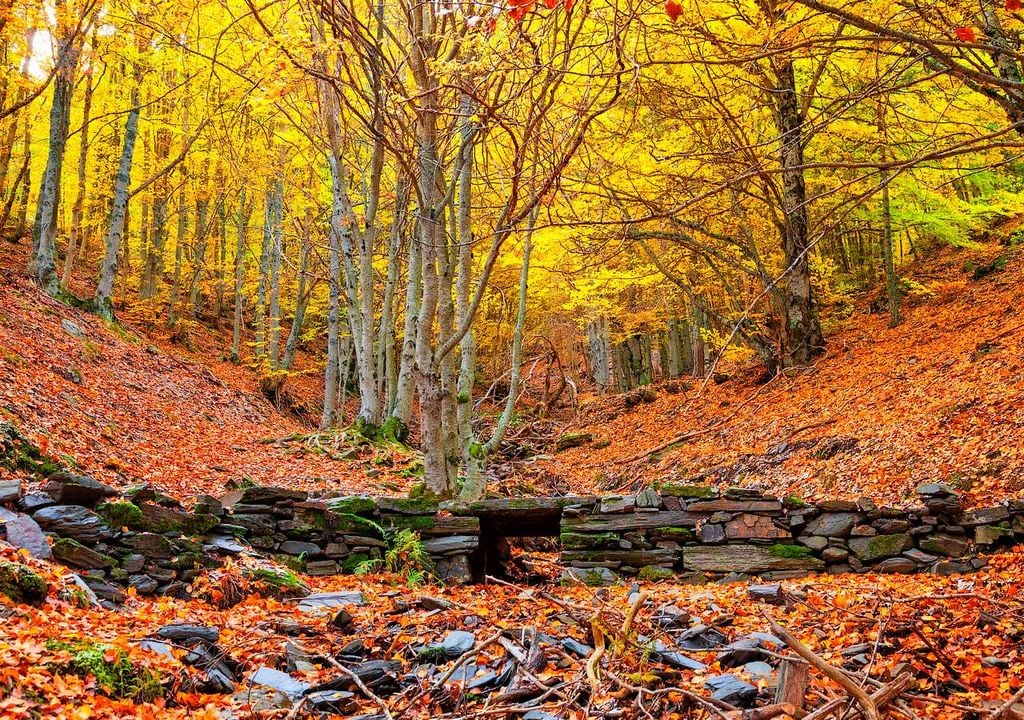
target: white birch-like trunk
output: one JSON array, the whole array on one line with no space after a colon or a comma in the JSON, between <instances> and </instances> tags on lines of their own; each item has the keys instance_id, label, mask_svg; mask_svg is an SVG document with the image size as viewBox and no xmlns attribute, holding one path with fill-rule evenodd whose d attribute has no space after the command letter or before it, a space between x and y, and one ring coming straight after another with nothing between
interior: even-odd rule
<instances>
[{"instance_id":1,"label":"white birch-like trunk","mask_svg":"<svg viewBox=\"0 0 1024 720\"><path fill-rule=\"evenodd\" d=\"M141 110L139 102L139 91L137 87L132 90L131 100L132 106L127 116L123 148L115 183L114 196L110 222L105 241L105 254L101 265L95 300L96 310L102 317L112 318L112 293L117 270L128 205L131 172Z\"/></svg>"}]
</instances>

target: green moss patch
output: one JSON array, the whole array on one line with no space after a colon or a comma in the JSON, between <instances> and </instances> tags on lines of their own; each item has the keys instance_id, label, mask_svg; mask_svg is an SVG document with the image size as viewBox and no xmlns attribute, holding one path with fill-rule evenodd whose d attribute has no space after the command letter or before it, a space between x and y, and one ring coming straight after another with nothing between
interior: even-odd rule
<instances>
[{"instance_id":1,"label":"green moss patch","mask_svg":"<svg viewBox=\"0 0 1024 720\"><path fill-rule=\"evenodd\" d=\"M342 498L332 501L328 507L333 512L345 514L372 514L376 509L376 503L372 498L364 496Z\"/></svg>"},{"instance_id":2,"label":"green moss patch","mask_svg":"<svg viewBox=\"0 0 1024 720\"><path fill-rule=\"evenodd\" d=\"M127 527L132 528L139 527L143 520L143 512L135 503L126 501L115 501L101 504L96 508L96 512L104 519L109 526L117 528Z\"/></svg>"},{"instance_id":3,"label":"green moss patch","mask_svg":"<svg viewBox=\"0 0 1024 720\"><path fill-rule=\"evenodd\" d=\"M17 563L0 562L0 593L18 603L35 604L41 603L47 596L49 589L48 585L43 578L27 566Z\"/></svg>"},{"instance_id":4,"label":"green moss patch","mask_svg":"<svg viewBox=\"0 0 1024 720\"><path fill-rule=\"evenodd\" d=\"M260 593L264 595L283 597L305 596L309 593L309 589L297 576L294 571L274 568L256 568L243 571L244 575L255 582Z\"/></svg>"},{"instance_id":5,"label":"green moss patch","mask_svg":"<svg viewBox=\"0 0 1024 720\"><path fill-rule=\"evenodd\" d=\"M672 579L674 575L673 571L667 568L653 565L649 565L641 568L638 574L638 579L646 581L655 581Z\"/></svg>"},{"instance_id":6,"label":"green moss patch","mask_svg":"<svg viewBox=\"0 0 1024 720\"><path fill-rule=\"evenodd\" d=\"M122 700L149 701L164 694L160 676L153 671L133 663L122 650L98 643L86 642L66 642L50 641L47 646L51 651L65 651L71 655L70 660L49 665L55 671L84 678L93 677L98 687L110 697Z\"/></svg>"},{"instance_id":7,"label":"green moss patch","mask_svg":"<svg viewBox=\"0 0 1024 720\"><path fill-rule=\"evenodd\" d=\"M771 555L779 558L800 559L812 557L813 553L811 549L803 546L782 544L775 544L767 548L767 552Z\"/></svg>"},{"instance_id":8,"label":"green moss patch","mask_svg":"<svg viewBox=\"0 0 1024 720\"><path fill-rule=\"evenodd\" d=\"M716 489L710 486L685 483L675 483L667 482L660 485L660 493L664 496L670 496L685 499L709 499L717 497L718 494Z\"/></svg>"},{"instance_id":9,"label":"green moss patch","mask_svg":"<svg viewBox=\"0 0 1024 720\"><path fill-rule=\"evenodd\" d=\"M784 507L791 509L804 509L810 507L810 504L798 496L794 495L786 496L783 501Z\"/></svg>"},{"instance_id":10,"label":"green moss patch","mask_svg":"<svg viewBox=\"0 0 1024 720\"><path fill-rule=\"evenodd\" d=\"M203 513L196 513L188 516L179 523L179 528L182 534L199 536L208 534L215 527L220 524L220 520L215 516Z\"/></svg>"},{"instance_id":11,"label":"green moss patch","mask_svg":"<svg viewBox=\"0 0 1024 720\"><path fill-rule=\"evenodd\" d=\"M0 421L0 466L13 472L18 471L24 472L40 478L45 478L54 473L65 469L63 464L45 453L36 445L30 441L13 425L4 421Z\"/></svg>"},{"instance_id":12,"label":"green moss patch","mask_svg":"<svg viewBox=\"0 0 1024 720\"><path fill-rule=\"evenodd\" d=\"M561 545L564 550L582 550L611 547L617 547L620 540L620 535L613 533L584 533L564 532L560 534Z\"/></svg>"}]
</instances>

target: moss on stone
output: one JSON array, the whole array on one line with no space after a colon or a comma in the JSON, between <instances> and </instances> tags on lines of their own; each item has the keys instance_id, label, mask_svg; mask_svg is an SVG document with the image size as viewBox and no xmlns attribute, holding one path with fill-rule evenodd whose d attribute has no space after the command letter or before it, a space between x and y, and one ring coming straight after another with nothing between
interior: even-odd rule
<instances>
[{"instance_id":1,"label":"moss on stone","mask_svg":"<svg viewBox=\"0 0 1024 720\"><path fill-rule=\"evenodd\" d=\"M804 509L810 507L810 504L798 496L794 495L789 495L783 499L783 506L790 509Z\"/></svg>"},{"instance_id":2,"label":"moss on stone","mask_svg":"<svg viewBox=\"0 0 1024 720\"><path fill-rule=\"evenodd\" d=\"M431 515L388 515L382 519L381 524L387 528L389 527L397 530L406 529L414 531L421 531L430 530L434 528L436 524L436 517Z\"/></svg>"},{"instance_id":3,"label":"moss on stone","mask_svg":"<svg viewBox=\"0 0 1024 720\"><path fill-rule=\"evenodd\" d=\"M184 570L202 567L207 561L206 556L200 552L185 552L175 556L165 563L167 568L177 570Z\"/></svg>"},{"instance_id":4,"label":"moss on stone","mask_svg":"<svg viewBox=\"0 0 1024 720\"><path fill-rule=\"evenodd\" d=\"M208 533L215 527L220 524L220 519L215 516L204 513L195 513L188 516L179 523L179 528L182 533L186 535L200 536Z\"/></svg>"},{"instance_id":5,"label":"moss on stone","mask_svg":"<svg viewBox=\"0 0 1024 720\"><path fill-rule=\"evenodd\" d=\"M297 509L294 515L294 522L297 524L293 531L300 532L304 530L316 530L321 531L327 529L329 525L327 517L327 512L317 509L309 508Z\"/></svg>"},{"instance_id":6,"label":"moss on stone","mask_svg":"<svg viewBox=\"0 0 1024 720\"><path fill-rule=\"evenodd\" d=\"M308 595L309 589L297 576L294 571L275 568L254 568L245 570L243 574L261 586L261 593L282 596Z\"/></svg>"},{"instance_id":7,"label":"moss on stone","mask_svg":"<svg viewBox=\"0 0 1024 720\"><path fill-rule=\"evenodd\" d=\"M0 421L0 466L14 472L21 471L40 478L45 478L54 473L65 469L62 463L46 454L36 445L29 440L11 423Z\"/></svg>"},{"instance_id":8,"label":"moss on stone","mask_svg":"<svg viewBox=\"0 0 1024 720\"><path fill-rule=\"evenodd\" d=\"M664 526L653 529L652 534L658 534L664 537L680 541L695 539L695 534L693 530L689 528L676 527L672 526Z\"/></svg>"},{"instance_id":9,"label":"moss on stone","mask_svg":"<svg viewBox=\"0 0 1024 720\"><path fill-rule=\"evenodd\" d=\"M358 515L347 513L338 513L332 515L334 528L344 533L362 535L383 539L384 534L383 529L378 523Z\"/></svg>"},{"instance_id":10,"label":"moss on stone","mask_svg":"<svg viewBox=\"0 0 1024 720\"><path fill-rule=\"evenodd\" d=\"M437 497L431 494L421 495L422 496L404 498L400 497L382 499L379 505L382 511L389 511L398 512L406 514L431 514L437 512L439 501Z\"/></svg>"},{"instance_id":11,"label":"moss on stone","mask_svg":"<svg viewBox=\"0 0 1024 720\"><path fill-rule=\"evenodd\" d=\"M384 440L400 444L404 444L408 441L409 433L409 428L403 421L398 418L393 416L389 416L380 427L379 434Z\"/></svg>"},{"instance_id":12,"label":"moss on stone","mask_svg":"<svg viewBox=\"0 0 1024 720\"><path fill-rule=\"evenodd\" d=\"M153 671L133 663L123 650L102 644L84 641L71 643L50 641L47 646L50 650L70 653L70 661L50 664L54 670L84 678L93 677L98 687L110 697L121 700L148 701L163 695L163 687L159 675Z\"/></svg>"},{"instance_id":13,"label":"moss on stone","mask_svg":"<svg viewBox=\"0 0 1024 720\"><path fill-rule=\"evenodd\" d=\"M18 603L36 604L41 603L47 596L49 589L48 585L44 579L30 568L19 563L0 562L0 593Z\"/></svg>"},{"instance_id":14,"label":"moss on stone","mask_svg":"<svg viewBox=\"0 0 1024 720\"><path fill-rule=\"evenodd\" d=\"M364 496L355 496L353 497L340 498L331 502L328 507L333 512L349 514L372 514L376 509L376 503L372 498Z\"/></svg>"},{"instance_id":15,"label":"moss on stone","mask_svg":"<svg viewBox=\"0 0 1024 720\"><path fill-rule=\"evenodd\" d=\"M585 550L613 546L617 546L620 540L620 536L615 533L586 533L564 532L560 534L560 538L562 549L569 550Z\"/></svg>"},{"instance_id":16,"label":"moss on stone","mask_svg":"<svg viewBox=\"0 0 1024 720\"><path fill-rule=\"evenodd\" d=\"M800 559L812 557L813 553L811 549L807 547L797 545L779 544L775 544L767 547L767 552L774 557L793 559Z\"/></svg>"},{"instance_id":17,"label":"moss on stone","mask_svg":"<svg viewBox=\"0 0 1024 720\"><path fill-rule=\"evenodd\" d=\"M708 499L717 497L717 493L716 489L710 486L685 483L677 483L667 482L661 484L659 488L662 495L676 497L684 499Z\"/></svg>"},{"instance_id":18,"label":"moss on stone","mask_svg":"<svg viewBox=\"0 0 1024 720\"><path fill-rule=\"evenodd\" d=\"M96 512L106 521L107 525L117 528L125 527L136 528L142 524L143 518L143 512L135 503L128 501L114 501L101 504L96 508Z\"/></svg>"},{"instance_id":19,"label":"moss on stone","mask_svg":"<svg viewBox=\"0 0 1024 720\"><path fill-rule=\"evenodd\" d=\"M906 549L908 536L905 534L894 534L892 535L877 535L869 538L866 544L867 552L866 556L870 558L880 558L899 555L902 551Z\"/></svg>"},{"instance_id":20,"label":"moss on stone","mask_svg":"<svg viewBox=\"0 0 1024 720\"><path fill-rule=\"evenodd\" d=\"M655 581L672 579L674 575L673 571L664 567L653 565L649 565L641 568L638 573L638 579L646 581Z\"/></svg>"}]
</instances>

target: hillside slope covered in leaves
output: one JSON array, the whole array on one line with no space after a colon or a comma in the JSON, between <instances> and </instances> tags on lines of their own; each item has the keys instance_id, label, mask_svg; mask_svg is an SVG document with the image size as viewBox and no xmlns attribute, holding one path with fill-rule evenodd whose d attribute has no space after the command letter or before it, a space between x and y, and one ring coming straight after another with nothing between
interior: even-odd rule
<instances>
[{"instance_id":1,"label":"hillside slope covered in leaves","mask_svg":"<svg viewBox=\"0 0 1024 720\"><path fill-rule=\"evenodd\" d=\"M708 381L693 380L660 388L653 400L627 409L620 398L584 400L577 420L562 432L582 433L594 439L522 470L525 476L565 478L575 491L639 487L651 482L708 482L762 486L784 496L790 494L809 499L874 497L890 502L908 502L918 483L942 480L957 488L969 503L1024 495L1024 322L1019 315L1024 299L1024 263L1017 249L992 242L971 248L946 248L906 269L906 277L915 283L916 297L905 306L906 322L894 330L885 314L868 312L875 295L863 295L840 330L829 338L829 352L805 370L783 374L762 384L758 369L725 361Z\"/></svg>"}]
</instances>

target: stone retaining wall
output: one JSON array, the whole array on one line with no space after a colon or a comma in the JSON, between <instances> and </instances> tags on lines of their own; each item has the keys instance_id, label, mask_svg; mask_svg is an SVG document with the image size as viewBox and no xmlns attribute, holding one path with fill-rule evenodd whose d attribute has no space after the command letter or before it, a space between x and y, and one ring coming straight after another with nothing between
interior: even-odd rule
<instances>
[{"instance_id":1,"label":"stone retaining wall","mask_svg":"<svg viewBox=\"0 0 1024 720\"><path fill-rule=\"evenodd\" d=\"M123 587L133 586L139 594L188 595L188 585L204 568L218 566L224 556L246 552L265 554L311 576L353 572L366 562L383 559L396 529L416 530L439 575L450 582L471 582L475 574L499 570L487 565L502 537L561 534L561 563L586 582L606 582L621 574L655 579L676 574L694 582L735 574L784 577L811 572L967 572L985 565L979 554L1024 539L1024 501L964 512L955 494L946 485L930 484L919 487L920 505L903 508L879 507L869 500L824 502L811 507L795 498L779 500L742 487L719 491L705 486L665 485L632 495L597 498L532 498L487 500L464 507L440 506L419 499L354 497L310 498L305 492L257 486L233 491L220 498L201 496L191 510L146 486L124 493L89 478L58 472L38 491L26 493L8 483L0 489L0 527L8 542L43 558L52 558L76 569L100 598L115 602L123 598Z\"/></svg>"},{"instance_id":2,"label":"stone retaining wall","mask_svg":"<svg viewBox=\"0 0 1024 720\"><path fill-rule=\"evenodd\" d=\"M795 497L778 500L745 488L730 488L721 493L707 486L667 485L629 496L605 498L588 507L567 508L561 523L562 563L580 572L608 577L608 571L653 578L680 573L693 579L714 578L729 574L746 574L779 578L815 571L838 573L869 571L889 573L937 572L942 574L972 571L985 563L977 554L1024 539L1024 502L1016 501L1004 505L964 512L955 493L943 484L925 484L918 488L920 503L906 508L881 507L868 499L807 504Z\"/></svg>"}]
</instances>

